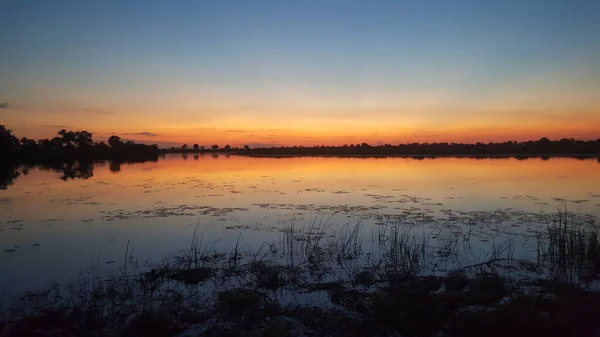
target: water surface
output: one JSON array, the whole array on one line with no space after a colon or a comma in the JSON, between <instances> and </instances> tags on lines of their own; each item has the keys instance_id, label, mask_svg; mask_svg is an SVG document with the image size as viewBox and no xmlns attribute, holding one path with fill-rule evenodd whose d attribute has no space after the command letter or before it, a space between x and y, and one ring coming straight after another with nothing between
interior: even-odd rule
<instances>
[{"instance_id":1,"label":"water surface","mask_svg":"<svg viewBox=\"0 0 600 337\"><path fill-rule=\"evenodd\" d=\"M251 249L265 242L277 242L283 230L293 221L299 226L305 226L332 213L333 231L348 223L361 222L361 235L366 242L373 239L378 227L390 220L430 234L434 241L442 227L460 231L470 227L483 245L499 242L507 237L531 233L544 228L547 214L566 208L592 223L600 212L600 165L597 160L580 160L571 158L531 159L490 159L456 158L419 159L407 158L253 158L237 156L195 156L169 155L156 162L125 164L95 163L73 179L57 172L34 167L19 177L0 194L0 290L10 293L42 287L53 281L64 282L95 266L104 272L123 265L128 240L130 256L141 262L155 262L188 246L196 227L206 241L219 239L215 248L226 249L233 247L239 239L243 249ZM526 245L517 245L517 254L526 252Z\"/></svg>"}]
</instances>

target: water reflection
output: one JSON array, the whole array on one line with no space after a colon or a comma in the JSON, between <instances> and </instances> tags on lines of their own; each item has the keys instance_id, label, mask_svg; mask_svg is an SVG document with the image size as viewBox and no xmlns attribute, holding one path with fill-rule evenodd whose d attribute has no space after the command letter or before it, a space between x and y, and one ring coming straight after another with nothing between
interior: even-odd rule
<instances>
[{"instance_id":1,"label":"water reflection","mask_svg":"<svg viewBox=\"0 0 600 337\"><path fill-rule=\"evenodd\" d=\"M76 162L56 163L36 165L40 170L51 171L55 172L60 174L59 178L64 181L76 179L88 179L94 176L94 167L92 162L88 162L74 161Z\"/></svg>"},{"instance_id":2,"label":"water reflection","mask_svg":"<svg viewBox=\"0 0 600 337\"><path fill-rule=\"evenodd\" d=\"M88 179L94 177L94 166L104 165L107 161L75 161L65 162L60 161L56 162L50 162L34 164L5 164L0 167L0 190L7 190L19 177L28 175L30 169L36 168L42 171L46 171L59 173L58 178L64 181L79 179ZM108 161L110 172L117 173L121 171L121 165L124 163L130 164L134 163L157 162L157 160L147 160L137 161L133 160L127 161L121 161L112 160ZM183 159L187 159L186 155ZM194 159L198 159L196 155Z\"/></svg>"},{"instance_id":3,"label":"water reflection","mask_svg":"<svg viewBox=\"0 0 600 337\"><path fill-rule=\"evenodd\" d=\"M35 288L26 282L53 280L77 273L92 262L122 260L128 240L137 258L156 261L187 246L196 226L206 240L218 240L218 250L234 247L240 235L246 248L257 248L265 241L278 240L281 230L293 219L301 229L319 214L336 214L335 221L340 225L361 219L364 229L360 236L367 242L390 218L423 230L435 232L452 224L457 231L465 224L473 224L473 235L483 244L499 243L506 236L526 233L547 226L539 221L541 212L555 212L557 206L566 204L573 212L600 214L600 167L595 160L578 160L571 158L437 158L365 158L305 157L263 158L216 155L190 155L186 161L181 154L173 154L156 161L132 163L118 161L58 163L2 167L0 199L0 268L7 277L0 277L0 289L19 286ZM39 261L39 267L22 268Z\"/></svg>"},{"instance_id":4,"label":"water reflection","mask_svg":"<svg viewBox=\"0 0 600 337\"><path fill-rule=\"evenodd\" d=\"M94 177L94 166L102 165L108 163L110 172L115 173L121 172L122 164L127 164L153 162L157 162L157 160L128 160L130 161L117 160L88 162L83 161L61 162L54 162L38 164L12 165L5 164L0 167L0 190L6 190L20 177L28 174L29 169L37 167L42 170L55 172L59 174L58 178L64 181L76 179L88 179ZM463 160L488 161L504 161L511 159L521 162L531 160L540 160L544 162L548 162L552 159L559 159L585 161L594 160L600 164L600 157L592 156L571 156L567 157L545 156L496 156L492 157L480 156L471 156L469 157L462 157ZM419 162L434 159L445 160L452 159L452 157L416 156L403 159ZM393 159L394 157L357 157L352 160L374 160ZM160 160L171 162L176 157L172 155L167 157L163 155ZM200 154L197 153L193 155L193 160L197 161L204 157L204 153ZM190 157L187 153L182 153L179 158L185 161ZM217 159L220 157L219 153L212 153L210 158ZM221 155L227 159L231 157L229 154ZM267 157L263 160L274 159L274 157ZM284 157L289 159L294 158L304 158L302 157ZM251 161L250 157L236 157L239 158L247 158ZM319 158L317 157L303 157L306 158ZM280 160L283 157L275 157Z\"/></svg>"},{"instance_id":5,"label":"water reflection","mask_svg":"<svg viewBox=\"0 0 600 337\"><path fill-rule=\"evenodd\" d=\"M109 170L114 173L117 173L121 171L121 162L115 161L110 161Z\"/></svg>"},{"instance_id":6,"label":"water reflection","mask_svg":"<svg viewBox=\"0 0 600 337\"><path fill-rule=\"evenodd\" d=\"M14 180L18 178L21 174L16 166L0 166L0 190L5 190L9 187L8 186L12 184Z\"/></svg>"}]
</instances>

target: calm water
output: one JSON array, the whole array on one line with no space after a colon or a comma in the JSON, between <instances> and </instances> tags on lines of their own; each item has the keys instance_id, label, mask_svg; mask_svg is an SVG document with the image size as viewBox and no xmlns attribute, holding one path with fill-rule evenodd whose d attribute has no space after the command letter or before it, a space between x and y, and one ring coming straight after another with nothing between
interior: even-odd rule
<instances>
[{"instance_id":1,"label":"calm water","mask_svg":"<svg viewBox=\"0 0 600 337\"><path fill-rule=\"evenodd\" d=\"M156 262L188 246L197 225L205 241L219 239L215 248L230 249L239 238L243 249L257 248L261 243L278 241L282 230L294 220L298 226L305 226L315 219L334 214L332 220L340 226L349 222L362 222L361 233L366 243L372 238L376 227L391 219L435 236L437 231L451 229L458 232L472 225L481 244L529 233L544 227L544 214L555 212L560 207L581 214L585 221L593 222L600 213L600 165L597 160L581 160L566 158L542 160L447 158L417 160L402 158L261 158L170 155L156 162L121 165L120 169L105 163L95 163L90 178L61 180L58 172L33 168L0 193L0 291L10 293L43 287L52 281L63 282L96 265L107 271L122 265L128 240L130 254L140 261ZM516 245L517 254L526 252L525 245Z\"/></svg>"}]
</instances>

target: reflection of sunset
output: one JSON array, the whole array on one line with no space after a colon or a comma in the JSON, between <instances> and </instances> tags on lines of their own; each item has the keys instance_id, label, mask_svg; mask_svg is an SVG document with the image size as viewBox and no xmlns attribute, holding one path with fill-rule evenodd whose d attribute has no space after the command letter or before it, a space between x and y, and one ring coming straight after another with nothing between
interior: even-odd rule
<instances>
[{"instance_id":1,"label":"reflection of sunset","mask_svg":"<svg viewBox=\"0 0 600 337\"><path fill-rule=\"evenodd\" d=\"M325 178L350 176L359 178L361 174L373 176L377 179L387 179L392 180L425 177L429 179L446 179L450 177L457 179L476 177L488 179L502 178L511 180L521 177L529 177L540 174L557 175L571 172L573 176L589 179L597 178L595 168L600 169L596 160L578 160L570 158L550 158L547 162L537 158L521 160L513 158L487 158L483 159L465 158L437 158L433 159L397 158L338 158L316 157L273 158L263 157L257 158L232 155L228 157L223 155L215 157L207 154L195 161L191 154L185 159L180 155L168 155L165 160L140 164L122 164L122 169L118 174L119 178L124 180L157 176L171 177L179 179L187 177L224 174L235 180L257 178L264 174L270 176L277 175L281 177L321 177ZM112 174L107 169L100 169L93 177L101 179Z\"/></svg>"},{"instance_id":2,"label":"reflection of sunset","mask_svg":"<svg viewBox=\"0 0 600 337\"><path fill-rule=\"evenodd\" d=\"M43 275L55 279L74 271L72 266L89 266L89 261L96 261L100 249L104 260L120 260L129 241L137 255L157 260L188 246L196 225L205 238L218 239L221 246L235 245L241 231L243 242L254 247L279 236L282 229L294 219L300 228L319 215L335 213L335 226L363 218L365 241L377 230L374 222L380 216L418 217L434 214L442 221L448 217L445 212L481 212L491 216L512 214L504 230L522 232L544 224L524 222L519 218L555 212L559 208L583 214L600 215L600 163L595 159L552 158L546 161L538 158L524 160L510 159L441 158L433 159L391 158L337 158L315 157L277 158L253 158L238 156L186 156L172 154L153 162L121 164L120 169L108 163L96 163L88 179L61 180L62 172L46 171L33 167L28 174L17 177L7 189L0 191L0 213L5 229L14 226L23 230L5 230L0 237L0 243L24 247L28 253L0 260L3 270L17 269L31 259L44 261L44 266L51 265L53 274L44 269ZM32 285L26 273L22 275L13 274L14 285ZM494 232L497 228L483 221L480 228ZM41 247L31 247L37 242L42 242ZM433 222L434 232L439 222ZM40 277L32 280L46 282ZM3 277L0 282L11 282Z\"/></svg>"},{"instance_id":3,"label":"reflection of sunset","mask_svg":"<svg viewBox=\"0 0 600 337\"><path fill-rule=\"evenodd\" d=\"M168 155L165 159L141 164L122 164L119 172L110 172L108 164L95 166L92 179L74 180L67 183L60 181L54 172L38 172L18 178L15 186L44 182L44 186L54 189L56 200L72 197L73 191L80 196L93 196L105 204L116 203L122 207L165 201L173 205L194 204L245 207L257 202L287 202L291 204L315 203L363 205L366 193L393 194L405 193L446 203L445 197L459 195L463 198L458 206L467 208L484 200L493 204L498 202L498 198L526 194L544 198L553 203L552 198L585 199L592 186L600 186L600 164L595 160L578 160L570 158L552 158L547 161L533 158L525 160L507 159L440 158L419 160L411 158L253 158L237 156L201 156L196 160L191 155L185 160L179 155ZM13 190L14 202L28 208L31 189ZM40 202L35 212L41 212L42 208L51 205ZM305 189L323 189L322 193L308 193ZM342 189L348 194L334 194ZM218 196L207 197L210 193Z\"/></svg>"}]
</instances>

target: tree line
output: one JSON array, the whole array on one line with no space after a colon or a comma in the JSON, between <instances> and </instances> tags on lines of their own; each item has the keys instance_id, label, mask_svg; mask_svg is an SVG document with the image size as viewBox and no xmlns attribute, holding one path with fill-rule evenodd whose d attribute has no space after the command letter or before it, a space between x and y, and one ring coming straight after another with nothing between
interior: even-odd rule
<instances>
[{"instance_id":1,"label":"tree line","mask_svg":"<svg viewBox=\"0 0 600 337\"><path fill-rule=\"evenodd\" d=\"M56 136L50 139L33 140L25 137L18 139L12 131L0 124L0 162L15 162L19 163L57 161L86 160L104 160L115 159L127 161L150 160L158 160L159 150L158 145L148 145L136 143L132 141L124 141L116 135L111 136L107 142L95 142L92 137L92 133L85 131L68 131L64 129L58 131Z\"/></svg>"},{"instance_id":2,"label":"tree line","mask_svg":"<svg viewBox=\"0 0 600 337\"><path fill-rule=\"evenodd\" d=\"M306 147L302 146L282 147L272 147L250 148L246 147L237 151L239 154L269 156L304 155L360 156L473 156L547 156L558 155L579 156L600 155L600 139L587 141L564 138L560 140L551 140L545 137L535 141L527 141L523 142L513 141L498 143L476 143L472 144L458 143L414 143L394 145L388 144L373 146L366 143L337 146L318 146Z\"/></svg>"},{"instance_id":3,"label":"tree line","mask_svg":"<svg viewBox=\"0 0 600 337\"><path fill-rule=\"evenodd\" d=\"M161 150L161 152L166 153L195 153L218 152L226 152L224 153L232 152L236 152L241 149L237 147L232 147L228 145L221 147L219 145L215 144L209 147L201 146L196 143L190 147L188 144L184 144L180 147L172 147L165 149ZM244 148L248 148L247 146Z\"/></svg>"},{"instance_id":4,"label":"tree line","mask_svg":"<svg viewBox=\"0 0 600 337\"><path fill-rule=\"evenodd\" d=\"M60 130L54 138L37 140L25 138L18 139L6 126L0 125L0 149L2 153L1 160L11 159L25 161L49 159L63 160L76 159L89 159L93 160L114 159L137 161L138 160L157 160L160 153L179 152L189 153L210 152L220 152L253 155L281 156L286 155L336 155L347 156L360 155L383 156L536 156L563 155L575 156L584 155L600 155L600 139L587 141L565 138L558 140L551 140L545 137L535 141L514 141L482 143L413 143L394 145L386 144L374 146L366 143L337 146L313 146L265 147L251 148L247 146L240 148L228 145L221 147L216 144L206 148L196 144L160 150L157 145L148 145L125 141L115 135L111 136L107 142L94 142L91 133L84 131L74 131Z\"/></svg>"}]
</instances>

